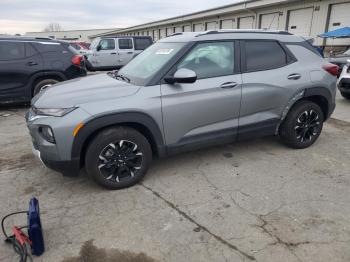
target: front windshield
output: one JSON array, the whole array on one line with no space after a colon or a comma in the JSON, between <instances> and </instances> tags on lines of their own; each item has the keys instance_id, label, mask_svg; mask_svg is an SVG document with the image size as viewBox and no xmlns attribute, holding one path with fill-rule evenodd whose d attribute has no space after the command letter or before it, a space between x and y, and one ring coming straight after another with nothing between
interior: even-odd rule
<instances>
[{"instance_id":1,"label":"front windshield","mask_svg":"<svg viewBox=\"0 0 350 262\"><path fill-rule=\"evenodd\" d=\"M175 56L178 51L186 44L184 43L155 43L145 50L132 60L118 72L119 75L123 75L130 79L130 83L131 82L138 85L143 85L157 74L157 73L171 58Z\"/></svg>"}]
</instances>

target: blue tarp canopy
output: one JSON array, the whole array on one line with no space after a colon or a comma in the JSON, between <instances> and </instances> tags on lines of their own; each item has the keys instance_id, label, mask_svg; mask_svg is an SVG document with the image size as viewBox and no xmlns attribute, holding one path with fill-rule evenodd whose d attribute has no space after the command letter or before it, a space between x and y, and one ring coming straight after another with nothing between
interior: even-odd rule
<instances>
[{"instance_id":1,"label":"blue tarp canopy","mask_svg":"<svg viewBox=\"0 0 350 262\"><path fill-rule=\"evenodd\" d=\"M319 37L326 38L350 38L350 27L343 27L345 28L340 28L333 31L331 31L318 35Z\"/></svg>"}]
</instances>

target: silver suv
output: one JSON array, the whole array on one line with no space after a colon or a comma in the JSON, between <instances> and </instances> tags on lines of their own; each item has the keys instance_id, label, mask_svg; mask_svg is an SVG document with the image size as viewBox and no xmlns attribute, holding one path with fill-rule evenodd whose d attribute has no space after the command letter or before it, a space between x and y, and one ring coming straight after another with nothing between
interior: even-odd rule
<instances>
[{"instance_id":1,"label":"silver suv","mask_svg":"<svg viewBox=\"0 0 350 262\"><path fill-rule=\"evenodd\" d=\"M29 130L33 140L33 149L45 165L66 175L77 175L83 166L98 184L108 188L117 189L130 186L138 182L147 172L153 157L161 157L214 144L227 143L253 137L278 135L284 143L293 148L306 148L313 144L320 135L324 122L333 112L335 104L337 66L326 63L314 48L304 39L283 31L211 31L199 33L179 33L161 40L152 45L119 71L95 75L58 84L43 91L33 98L31 108L26 117Z\"/></svg>"}]
</instances>

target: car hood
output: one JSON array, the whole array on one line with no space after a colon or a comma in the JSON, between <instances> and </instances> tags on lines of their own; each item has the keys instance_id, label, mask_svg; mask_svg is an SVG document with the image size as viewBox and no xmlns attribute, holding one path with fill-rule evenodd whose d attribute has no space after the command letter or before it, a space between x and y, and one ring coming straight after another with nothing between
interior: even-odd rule
<instances>
[{"instance_id":1,"label":"car hood","mask_svg":"<svg viewBox=\"0 0 350 262\"><path fill-rule=\"evenodd\" d=\"M75 79L56 84L48 88L41 92L32 99L32 104L38 108L67 108L94 101L105 100L128 96L135 94L140 88L140 87L116 79L104 73Z\"/></svg>"}]
</instances>

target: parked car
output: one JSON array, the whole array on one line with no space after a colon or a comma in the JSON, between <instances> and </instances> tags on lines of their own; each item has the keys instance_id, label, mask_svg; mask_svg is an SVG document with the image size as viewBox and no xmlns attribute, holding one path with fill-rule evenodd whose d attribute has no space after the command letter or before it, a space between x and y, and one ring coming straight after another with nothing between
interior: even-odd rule
<instances>
[{"instance_id":1,"label":"parked car","mask_svg":"<svg viewBox=\"0 0 350 262\"><path fill-rule=\"evenodd\" d=\"M103 187L118 189L133 185L145 175L154 157L161 157L206 146L263 136L278 135L284 143L293 148L301 149L311 146L319 137L325 120L329 118L335 107L337 66L324 61L317 51L303 39L285 32L224 30L199 33L183 33L162 39L144 51L117 72L96 75L51 87L38 95L32 101L32 107L25 117L33 140L34 151L48 167L59 171L66 175L76 175L82 167Z\"/></svg>"},{"instance_id":2,"label":"parked car","mask_svg":"<svg viewBox=\"0 0 350 262\"><path fill-rule=\"evenodd\" d=\"M86 55L89 51L90 50L87 45L83 42L72 42L70 43L71 47L72 47L79 53L83 55Z\"/></svg>"},{"instance_id":3,"label":"parked car","mask_svg":"<svg viewBox=\"0 0 350 262\"><path fill-rule=\"evenodd\" d=\"M338 88L340 92L343 97L350 100L350 59L348 59L347 64L343 67L342 72L339 78L338 83Z\"/></svg>"},{"instance_id":4,"label":"parked car","mask_svg":"<svg viewBox=\"0 0 350 262\"><path fill-rule=\"evenodd\" d=\"M68 43L42 38L4 37L0 39L0 102L29 102L33 96L40 92L44 87L66 80L86 75L86 70L83 56L79 55L74 49L70 47Z\"/></svg>"},{"instance_id":5,"label":"parked car","mask_svg":"<svg viewBox=\"0 0 350 262\"><path fill-rule=\"evenodd\" d=\"M347 60L350 59L350 49L349 49L344 52L340 54L338 54L329 58L329 62L330 62L339 66L339 72L338 77L342 71L343 67L347 64Z\"/></svg>"},{"instance_id":6,"label":"parked car","mask_svg":"<svg viewBox=\"0 0 350 262\"><path fill-rule=\"evenodd\" d=\"M130 37L120 36L113 37L99 37L95 39L91 44L90 49L91 51L87 53L86 57L88 61L88 70L101 70L118 69L125 65L132 59L141 52L152 44L152 38L147 36L134 36Z\"/></svg>"}]
</instances>

